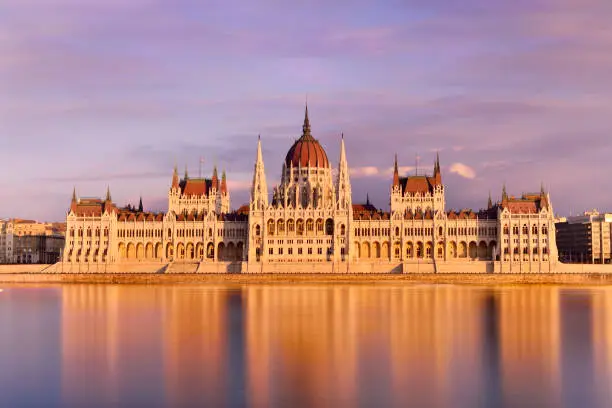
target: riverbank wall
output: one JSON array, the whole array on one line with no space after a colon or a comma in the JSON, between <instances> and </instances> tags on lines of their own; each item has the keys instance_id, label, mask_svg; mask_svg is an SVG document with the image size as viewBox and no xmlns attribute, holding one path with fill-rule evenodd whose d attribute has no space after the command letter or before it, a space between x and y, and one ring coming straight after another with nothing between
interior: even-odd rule
<instances>
[{"instance_id":1,"label":"riverbank wall","mask_svg":"<svg viewBox=\"0 0 612 408\"><path fill-rule=\"evenodd\" d=\"M612 274L612 265L592 264L577 264L521 262L477 261L429 261L415 262L374 262L302 263L298 262L286 263L211 262L138 262L107 264L95 263L71 263L0 265L0 274L28 273L35 274L45 273L74 274L125 274L129 273L162 274L347 274L351 275L366 274L530 274Z\"/></svg>"}]
</instances>

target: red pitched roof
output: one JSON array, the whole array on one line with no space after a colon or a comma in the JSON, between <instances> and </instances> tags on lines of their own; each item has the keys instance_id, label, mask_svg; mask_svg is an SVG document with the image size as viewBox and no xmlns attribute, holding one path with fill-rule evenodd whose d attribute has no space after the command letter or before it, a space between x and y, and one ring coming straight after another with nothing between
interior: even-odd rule
<instances>
[{"instance_id":1,"label":"red pitched roof","mask_svg":"<svg viewBox=\"0 0 612 408\"><path fill-rule=\"evenodd\" d=\"M422 175L424 176L414 176L402 177L399 182L402 187L402 193L408 193L413 194L417 193L417 192L421 194L432 193L435 186L441 183L441 180L435 177L431 177Z\"/></svg>"},{"instance_id":2,"label":"red pitched roof","mask_svg":"<svg viewBox=\"0 0 612 408\"><path fill-rule=\"evenodd\" d=\"M209 189L212 184L212 180L204 179L188 179L181 182L181 186L182 194L189 196L192 195L200 196L208 194Z\"/></svg>"}]
</instances>

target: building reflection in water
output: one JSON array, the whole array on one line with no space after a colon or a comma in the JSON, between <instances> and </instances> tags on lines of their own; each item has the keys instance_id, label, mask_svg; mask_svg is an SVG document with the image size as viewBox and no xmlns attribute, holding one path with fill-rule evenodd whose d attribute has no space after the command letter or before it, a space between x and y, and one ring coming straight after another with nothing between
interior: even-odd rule
<instances>
[{"instance_id":1,"label":"building reflection in water","mask_svg":"<svg viewBox=\"0 0 612 408\"><path fill-rule=\"evenodd\" d=\"M580 390L592 390L601 407L610 401L612 329L612 294L608 288L584 292L589 308L581 309L556 286L528 286L501 288L441 285L253 285L246 287L218 286L72 286L62 288L62 398L69 406L117 405L118 401L143 406L285 407L430 406L476 407L499 406L557 406L581 400ZM572 331L587 323L586 334L579 338ZM582 379L567 373L582 371L581 377L595 383L586 387Z\"/></svg>"},{"instance_id":2,"label":"building reflection in water","mask_svg":"<svg viewBox=\"0 0 612 408\"><path fill-rule=\"evenodd\" d=\"M594 379L593 384L598 402L600 406L612 406L612 288L607 287L593 289L592 294L592 338L594 366Z\"/></svg>"}]
</instances>

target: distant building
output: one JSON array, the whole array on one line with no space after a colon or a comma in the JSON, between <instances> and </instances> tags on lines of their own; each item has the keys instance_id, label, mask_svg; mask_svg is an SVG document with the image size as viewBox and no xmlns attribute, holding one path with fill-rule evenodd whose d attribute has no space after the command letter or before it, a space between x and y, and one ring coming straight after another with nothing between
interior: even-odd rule
<instances>
[{"instance_id":1,"label":"distant building","mask_svg":"<svg viewBox=\"0 0 612 408\"><path fill-rule=\"evenodd\" d=\"M13 258L13 222L10 220L0 220L0 263L11 263Z\"/></svg>"},{"instance_id":2,"label":"distant building","mask_svg":"<svg viewBox=\"0 0 612 408\"><path fill-rule=\"evenodd\" d=\"M65 223L43 223L31 220L15 219L6 220L0 221L0 263L54 263L60 260L65 240Z\"/></svg>"},{"instance_id":3,"label":"distant building","mask_svg":"<svg viewBox=\"0 0 612 408\"><path fill-rule=\"evenodd\" d=\"M610 263L612 250L611 246L612 222L612 213L607 213L601 214L596 210L584 212L584 215L567 217L565 221L556 223L557 239L557 245L561 261L568 263Z\"/></svg>"}]
</instances>

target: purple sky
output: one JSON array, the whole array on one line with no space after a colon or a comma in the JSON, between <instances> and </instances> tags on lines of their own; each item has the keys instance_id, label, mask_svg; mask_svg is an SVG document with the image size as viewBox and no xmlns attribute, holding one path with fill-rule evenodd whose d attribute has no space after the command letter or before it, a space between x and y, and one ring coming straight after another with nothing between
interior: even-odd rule
<instances>
[{"instance_id":1,"label":"purple sky","mask_svg":"<svg viewBox=\"0 0 612 408\"><path fill-rule=\"evenodd\" d=\"M321 141L333 163L337 164L340 133L344 131L355 202L363 201L368 191L375 204L386 208L394 153L406 171L412 171L417 153L429 171L439 149L449 208L484 207L490 189L497 200L504 181L510 194L539 190L542 181L549 189L556 212L569 215L592 207L612 211L612 2L608 0L441 0L337 1L67 0L2 0L0 10L0 216L62 221L75 185L80 196L103 196L108 185L117 204L136 203L141 193L146 209L163 210L174 164L197 175L199 156L205 158L204 173L210 175L214 162L227 169L234 209L247 200L257 138L261 133L269 187L277 183L285 153L301 132L304 102L307 94L313 134Z\"/></svg>"}]
</instances>

